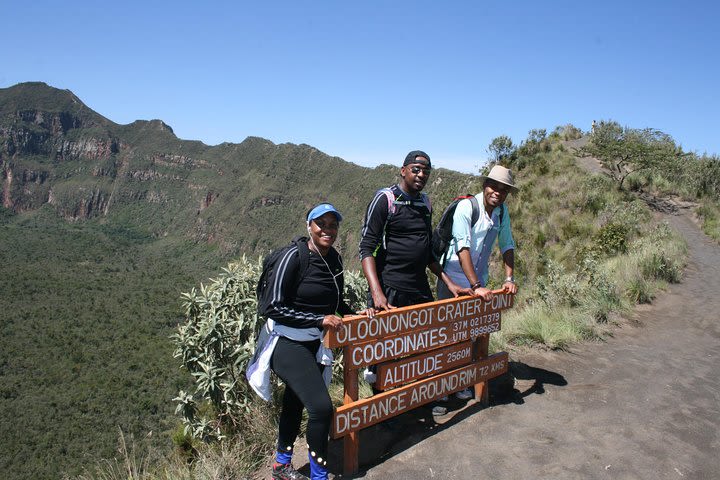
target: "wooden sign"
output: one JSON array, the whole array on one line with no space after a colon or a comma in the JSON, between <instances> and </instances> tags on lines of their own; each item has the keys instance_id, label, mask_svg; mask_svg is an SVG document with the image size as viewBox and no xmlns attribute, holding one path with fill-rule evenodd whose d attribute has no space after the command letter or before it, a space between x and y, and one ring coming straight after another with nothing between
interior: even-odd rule
<instances>
[{"instance_id":1,"label":"wooden sign","mask_svg":"<svg viewBox=\"0 0 720 480\"><path fill-rule=\"evenodd\" d=\"M364 343L377 339L393 337L414 331L436 329L450 323L465 320L469 322L474 320L479 324L483 323L485 318L513 306L513 295L505 293L496 293L490 301L485 301L478 297L462 297L443 300L394 309L378 313L374 317L358 316L344 318L342 327L328 333L325 337L325 345L330 348Z\"/></svg>"},{"instance_id":2,"label":"wooden sign","mask_svg":"<svg viewBox=\"0 0 720 480\"><path fill-rule=\"evenodd\" d=\"M488 334L500 330L501 324L501 312L493 312L480 316L475 316L468 319L463 318L443 324L444 325L409 332L393 337L376 339L362 344L354 344L345 348L345 363L354 369L436 349L445 346L469 340L473 340L481 335Z\"/></svg>"},{"instance_id":3,"label":"wooden sign","mask_svg":"<svg viewBox=\"0 0 720 480\"><path fill-rule=\"evenodd\" d=\"M369 398L357 401L338 407L333 418L332 437L337 438L347 435L442 397L497 376L507 371L508 367L508 353L500 352L487 358L457 369L379 394Z\"/></svg>"},{"instance_id":4,"label":"wooden sign","mask_svg":"<svg viewBox=\"0 0 720 480\"><path fill-rule=\"evenodd\" d=\"M461 343L438 349L419 355L415 355L398 360L378 364L376 372L377 380L374 385L377 389L383 391L419 379L438 374L453 368L468 364L472 361L472 341Z\"/></svg>"}]
</instances>

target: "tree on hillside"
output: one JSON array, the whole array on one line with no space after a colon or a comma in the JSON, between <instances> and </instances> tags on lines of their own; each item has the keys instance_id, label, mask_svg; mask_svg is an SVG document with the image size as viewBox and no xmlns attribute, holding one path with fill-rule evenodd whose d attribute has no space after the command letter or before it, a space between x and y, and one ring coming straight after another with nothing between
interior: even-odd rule
<instances>
[{"instance_id":1,"label":"tree on hillside","mask_svg":"<svg viewBox=\"0 0 720 480\"><path fill-rule=\"evenodd\" d=\"M617 122L611 121L609 122L601 122L592 135L589 143L580 150L581 154L598 158L611 173L612 177L619 182L620 188L623 188L624 181L630 175L638 171L655 169L674 158L678 158L684 155L681 149L676 145L671 136L660 131L651 128L635 129L620 126Z\"/></svg>"},{"instance_id":2,"label":"tree on hillside","mask_svg":"<svg viewBox=\"0 0 720 480\"><path fill-rule=\"evenodd\" d=\"M550 150L551 146L550 142L547 137L547 133L546 129L533 129L528 132L528 138L521 143L517 150L518 155L528 157L535 155L541 152L546 152Z\"/></svg>"},{"instance_id":3,"label":"tree on hillside","mask_svg":"<svg viewBox=\"0 0 720 480\"><path fill-rule=\"evenodd\" d=\"M488 147L488 152L491 154L493 163L503 163L504 159L511 158L515 151L515 147L510 137L506 135L501 135L493 139Z\"/></svg>"}]
</instances>

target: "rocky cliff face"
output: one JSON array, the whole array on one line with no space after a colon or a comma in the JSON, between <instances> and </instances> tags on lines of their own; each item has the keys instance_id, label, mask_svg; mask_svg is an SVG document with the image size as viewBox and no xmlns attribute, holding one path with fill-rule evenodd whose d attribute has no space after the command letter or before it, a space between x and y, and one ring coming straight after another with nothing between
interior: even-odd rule
<instances>
[{"instance_id":1,"label":"rocky cliff face","mask_svg":"<svg viewBox=\"0 0 720 480\"><path fill-rule=\"evenodd\" d=\"M135 152L138 138L143 139L160 133L175 138L171 128L160 121L139 121L125 127L117 125L92 111L70 92L54 89L42 83L32 83L0 90L0 200L5 208L20 212L36 209L45 204L51 204L60 215L69 220L78 220L108 214L113 198L117 198L118 181L124 178L141 181L173 177L166 167L191 166L193 161L189 156L163 152L156 152L145 155ZM159 202L164 197L158 191L141 191L122 193L131 198L147 198L152 202ZM124 133L135 134L131 141L122 139Z\"/></svg>"},{"instance_id":2,"label":"rocky cliff face","mask_svg":"<svg viewBox=\"0 0 720 480\"><path fill-rule=\"evenodd\" d=\"M36 110L23 110L4 117L0 129L0 165L2 192L2 205L17 212L32 210L46 203L53 203L51 184L56 180L67 178L72 173L61 167L69 162L76 162L75 170L82 170L86 167L90 167L93 175L100 176L108 174L111 170L102 166L123 148L122 142L106 131L97 132L96 125L87 126L82 119L67 112L48 112ZM70 218L86 218L101 212L102 195L97 192L89 196L80 195L70 214L62 213Z\"/></svg>"}]
</instances>

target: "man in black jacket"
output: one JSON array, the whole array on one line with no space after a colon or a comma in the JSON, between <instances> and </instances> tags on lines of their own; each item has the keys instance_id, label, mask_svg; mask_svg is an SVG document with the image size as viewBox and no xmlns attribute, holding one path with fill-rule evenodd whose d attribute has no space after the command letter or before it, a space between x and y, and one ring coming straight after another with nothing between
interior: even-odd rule
<instances>
[{"instance_id":1,"label":"man in black jacket","mask_svg":"<svg viewBox=\"0 0 720 480\"><path fill-rule=\"evenodd\" d=\"M378 311L434 301L426 274L427 267L445 283L454 296L468 293L452 282L432 256L430 246L432 231L431 217L432 211L428 196L421 192L428 181L432 168L430 158L425 152L417 150L408 154L400 170L401 181L393 186L379 190L368 205L362 230L359 248L363 272L368 282L369 290L368 306Z\"/></svg>"}]
</instances>

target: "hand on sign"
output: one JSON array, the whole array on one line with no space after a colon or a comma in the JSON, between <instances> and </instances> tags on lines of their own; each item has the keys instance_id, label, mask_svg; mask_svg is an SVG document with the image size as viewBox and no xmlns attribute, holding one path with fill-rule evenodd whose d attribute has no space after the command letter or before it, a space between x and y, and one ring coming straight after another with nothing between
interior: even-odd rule
<instances>
[{"instance_id":1,"label":"hand on sign","mask_svg":"<svg viewBox=\"0 0 720 480\"><path fill-rule=\"evenodd\" d=\"M324 320L323 318L322 324L323 328L328 328L333 330L342 326L343 322L341 318L335 315L325 315Z\"/></svg>"},{"instance_id":2,"label":"hand on sign","mask_svg":"<svg viewBox=\"0 0 720 480\"><path fill-rule=\"evenodd\" d=\"M503 285L503 290L505 293L516 294L518 289L517 288L516 284L513 282L505 282Z\"/></svg>"},{"instance_id":3,"label":"hand on sign","mask_svg":"<svg viewBox=\"0 0 720 480\"><path fill-rule=\"evenodd\" d=\"M356 312L359 315L364 315L372 319L375 315L375 309L373 308L365 308L367 309L360 310Z\"/></svg>"},{"instance_id":4,"label":"hand on sign","mask_svg":"<svg viewBox=\"0 0 720 480\"><path fill-rule=\"evenodd\" d=\"M473 292L472 288L468 287L466 288L459 288L455 294L456 297L461 296L472 296Z\"/></svg>"},{"instance_id":5,"label":"hand on sign","mask_svg":"<svg viewBox=\"0 0 720 480\"><path fill-rule=\"evenodd\" d=\"M379 292L377 293L373 293L373 302L375 311L379 311L392 309L396 308L396 307L388 303L387 299L383 293Z\"/></svg>"},{"instance_id":6,"label":"hand on sign","mask_svg":"<svg viewBox=\"0 0 720 480\"><path fill-rule=\"evenodd\" d=\"M473 291L473 295L477 297L481 297L484 301L488 301L492 298L493 294L494 293L490 290L486 288L482 287L476 287Z\"/></svg>"},{"instance_id":7,"label":"hand on sign","mask_svg":"<svg viewBox=\"0 0 720 480\"><path fill-rule=\"evenodd\" d=\"M448 290L452 293L454 297L473 295L473 292L471 288L465 288L461 287L454 283L450 282L448 285Z\"/></svg>"}]
</instances>

